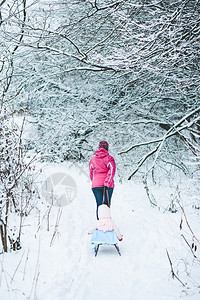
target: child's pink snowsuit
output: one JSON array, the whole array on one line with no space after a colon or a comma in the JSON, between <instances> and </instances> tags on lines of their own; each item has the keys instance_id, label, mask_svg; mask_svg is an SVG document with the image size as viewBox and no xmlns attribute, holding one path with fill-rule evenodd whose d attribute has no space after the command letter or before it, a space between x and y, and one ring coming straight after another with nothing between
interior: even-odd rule
<instances>
[{"instance_id":1,"label":"child's pink snowsuit","mask_svg":"<svg viewBox=\"0 0 200 300\"><path fill-rule=\"evenodd\" d=\"M122 241L123 237L120 232L119 230L113 221L112 221L110 213L110 209L107 205L103 204L98 207L98 213L99 219L97 222L96 227L92 229L89 233L90 234L92 234L93 230L100 230L105 232L108 231L114 231L116 234L119 241Z\"/></svg>"},{"instance_id":2,"label":"child's pink snowsuit","mask_svg":"<svg viewBox=\"0 0 200 300\"><path fill-rule=\"evenodd\" d=\"M116 167L114 158L110 155L109 155L108 151L103 148L99 148L95 153L95 154L91 159L89 165L90 173L90 177L92 181L92 188L106 186L110 188L114 188L114 182L113 178L114 178Z\"/></svg>"}]
</instances>

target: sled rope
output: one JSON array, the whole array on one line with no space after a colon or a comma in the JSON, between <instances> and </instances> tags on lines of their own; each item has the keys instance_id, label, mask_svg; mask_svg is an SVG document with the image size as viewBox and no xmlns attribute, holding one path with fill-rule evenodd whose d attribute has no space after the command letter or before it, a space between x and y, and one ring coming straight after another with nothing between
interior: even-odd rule
<instances>
[{"instance_id":1,"label":"sled rope","mask_svg":"<svg viewBox=\"0 0 200 300\"><path fill-rule=\"evenodd\" d=\"M103 199L103 203L101 204L104 204L105 197L107 194L108 207L110 207L110 202L108 193L108 189L106 189L105 185L104 187Z\"/></svg>"}]
</instances>

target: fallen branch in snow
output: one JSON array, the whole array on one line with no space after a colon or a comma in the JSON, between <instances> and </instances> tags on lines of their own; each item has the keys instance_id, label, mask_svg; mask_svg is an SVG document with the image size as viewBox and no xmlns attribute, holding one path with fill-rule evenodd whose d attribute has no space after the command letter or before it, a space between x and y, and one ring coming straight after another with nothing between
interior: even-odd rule
<instances>
[{"instance_id":1,"label":"fallen branch in snow","mask_svg":"<svg viewBox=\"0 0 200 300\"><path fill-rule=\"evenodd\" d=\"M172 261L171 260L168 252L166 248L166 250L168 259L170 264L172 276L173 280L175 278L185 287L186 286L178 277L175 273L173 269Z\"/></svg>"}]
</instances>

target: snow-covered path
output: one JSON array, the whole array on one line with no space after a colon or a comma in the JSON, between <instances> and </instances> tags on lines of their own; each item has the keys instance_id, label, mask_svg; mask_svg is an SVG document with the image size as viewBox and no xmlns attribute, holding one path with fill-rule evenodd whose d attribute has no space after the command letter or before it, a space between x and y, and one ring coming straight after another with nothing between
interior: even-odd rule
<instances>
[{"instance_id":1,"label":"snow-covered path","mask_svg":"<svg viewBox=\"0 0 200 300\"><path fill-rule=\"evenodd\" d=\"M82 243L85 246L81 248L82 253L79 264L78 277L74 280L72 288L70 292L71 299L128 299L177 299L177 293L175 296L171 284L170 269L166 254L167 242L174 237L166 237L166 227L168 220L163 220L163 216L157 211L150 208L142 190L136 187L135 195L131 195L131 191L133 187L127 185L116 189L114 196L113 194L112 214L115 221L124 235L124 241L120 243L121 257L119 257L114 247L104 246L100 247L97 258L95 258L92 250L89 244L90 238L84 237ZM89 221L86 230L90 227ZM127 193L123 191L127 187ZM124 194L123 199L119 196ZM87 210L91 210L90 205ZM168 231L173 230L168 227Z\"/></svg>"},{"instance_id":2,"label":"snow-covered path","mask_svg":"<svg viewBox=\"0 0 200 300\"><path fill-rule=\"evenodd\" d=\"M134 299L163 300L175 300L185 295L184 289L178 281L171 279L170 266L166 253L166 249L173 254L180 250L179 227L180 218L177 214L163 213L157 209L151 208L145 195L143 188L130 182L116 185L112 200L112 217L124 236L124 240L119 245L122 254L121 258L113 246L101 246L96 258L90 243L90 237L86 234L95 222L95 201L90 188L90 183L87 177L80 174L75 170L70 170L70 175L76 178L78 195L70 205L63 207L57 234L51 247L50 246L59 209L53 207L50 216L50 232L46 231L46 219L44 218L38 221L38 216L32 217L32 224L27 223L24 227L23 244L23 249L17 253L7 254L1 259L1 284L0 299L4 300L11 299L20 300L27 299L50 300L106 300L117 299L130 300ZM186 299L199 300L198 295L187 295ZM41 228L37 231L38 222Z\"/></svg>"}]
</instances>

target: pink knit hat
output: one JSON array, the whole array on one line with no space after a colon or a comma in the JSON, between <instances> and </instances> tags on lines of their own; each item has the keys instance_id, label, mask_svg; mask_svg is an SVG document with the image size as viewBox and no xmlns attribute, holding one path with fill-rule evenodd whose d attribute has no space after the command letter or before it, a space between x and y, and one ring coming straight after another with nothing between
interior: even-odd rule
<instances>
[{"instance_id":1,"label":"pink knit hat","mask_svg":"<svg viewBox=\"0 0 200 300\"><path fill-rule=\"evenodd\" d=\"M103 148L108 151L109 146L107 142L105 141L101 141L99 144L99 148Z\"/></svg>"}]
</instances>

